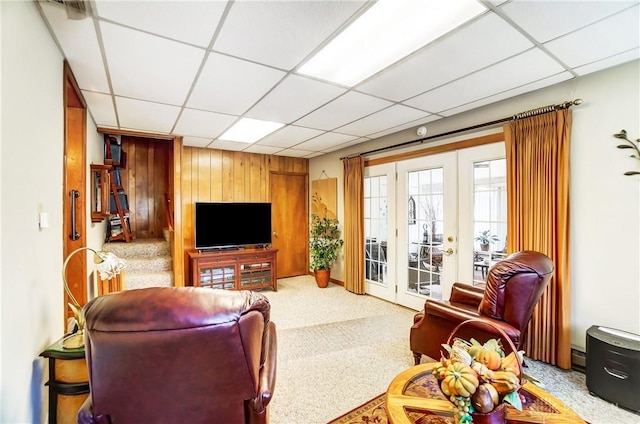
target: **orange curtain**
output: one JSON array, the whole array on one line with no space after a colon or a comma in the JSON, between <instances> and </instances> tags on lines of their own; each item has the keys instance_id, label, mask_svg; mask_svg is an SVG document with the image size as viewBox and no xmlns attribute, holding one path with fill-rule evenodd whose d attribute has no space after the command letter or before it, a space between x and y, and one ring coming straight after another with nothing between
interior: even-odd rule
<instances>
[{"instance_id":1,"label":"orange curtain","mask_svg":"<svg viewBox=\"0 0 640 424\"><path fill-rule=\"evenodd\" d=\"M343 159L344 177L344 226L343 230L344 242L344 279L345 289L356 294L365 294L364 277L364 158L359 156Z\"/></svg>"},{"instance_id":2,"label":"orange curtain","mask_svg":"<svg viewBox=\"0 0 640 424\"><path fill-rule=\"evenodd\" d=\"M553 260L555 267L554 275L536 308L529 324L524 344L527 356L567 369L571 368L570 315L571 292L570 287L569 216L569 167L570 137L572 116L569 108L511 122L504 126L507 163L508 241L508 251L533 250L544 253Z\"/></svg>"}]
</instances>

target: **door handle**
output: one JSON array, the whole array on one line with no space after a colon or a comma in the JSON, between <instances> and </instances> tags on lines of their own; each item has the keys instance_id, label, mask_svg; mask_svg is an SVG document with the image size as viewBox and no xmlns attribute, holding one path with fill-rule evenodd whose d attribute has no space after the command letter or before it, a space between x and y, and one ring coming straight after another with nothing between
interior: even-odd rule
<instances>
[{"instance_id":1,"label":"door handle","mask_svg":"<svg viewBox=\"0 0 640 424\"><path fill-rule=\"evenodd\" d=\"M274 231L273 233L272 233L274 237L278 237L278 233Z\"/></svg>"},{"instance_id":2,"label":"door handle","mask_svg":"<svg viewBox=\"0 0 640 424\"><path fill-rule=\"evenodd\" d=\"M76 229L76 200L80 195L79 190L71 190L69 193L70 197L70 201L71 223L70 232L69 238L74 241L79 239L80 235Z\"/></svg>"},{"instance_id":3,"label":"door handle","mask_svg":"<svg viewBox=\"0 0 640 424\"><path fill-rule=\"evenodd\" d=\"M448 249L442 251L443 254L448 256L453 254L454 252L452 248L448 248Z\"/></svg>"}]
</instances>

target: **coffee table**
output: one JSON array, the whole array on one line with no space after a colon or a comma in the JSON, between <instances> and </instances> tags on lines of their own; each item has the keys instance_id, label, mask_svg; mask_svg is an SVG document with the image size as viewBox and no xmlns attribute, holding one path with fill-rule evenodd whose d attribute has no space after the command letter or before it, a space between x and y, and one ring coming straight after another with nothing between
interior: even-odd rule
<instances>
[{"instance_id":1,"label":"coffee table","mask_svg":"<svg viewBox=\"0 0 640 424\"><path fill-rule=\"evenodd\" d=\"M396 376L390 384L386 394L386 408L388 421L392 424L439 423L453 423L453 407L451 403L441 392L438 381L432 374L432 370L438 363L432 362L415 366L404 371ZM507 410L507 423L581 424L586 424L579 416L559 400L530 382L526 382L519 392L526 398L521 412L510 406Z\"/></svg>"}]
</instances>

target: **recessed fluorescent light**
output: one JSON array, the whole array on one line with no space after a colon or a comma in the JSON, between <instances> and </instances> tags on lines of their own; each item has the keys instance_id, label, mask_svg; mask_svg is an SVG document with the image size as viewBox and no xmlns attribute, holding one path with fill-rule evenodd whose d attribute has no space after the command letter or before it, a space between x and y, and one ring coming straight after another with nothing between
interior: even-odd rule
<instances>
[{"instance_id":1,"label":"recessed fluorescent light","mask_svg":"<svg viewBox=\"0 0 640 424\"><path fill-rule=\"evenodd\" d=\"M299 73L350 86L354 85L392 64L488 9L475 0L379 0L376 4L370 7L367 11L299 69Z\"/></svg>"},{"instance_id":2,"label":"recessed fluorescent light","mask_svg":"<svg viewBox=\"0 0 640 424\"><path fill-rule=\"evenodd\" d=\"M223 134L218 138L221 140L249 143L254 143L267 135L284 126L285 125L281 123L258 120L247 118L242 118Z\"/></svg>"}]
</instances>

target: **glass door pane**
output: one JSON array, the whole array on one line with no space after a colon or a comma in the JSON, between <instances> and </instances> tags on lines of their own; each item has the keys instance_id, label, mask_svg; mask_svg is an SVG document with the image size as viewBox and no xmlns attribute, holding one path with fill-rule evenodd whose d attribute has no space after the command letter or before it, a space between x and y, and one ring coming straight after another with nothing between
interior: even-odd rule
<instances>
[{"instance_id":1,"label":"glass door pane","mask_svg":"<svg viewBox=\"0 0 640 424\"><path fill-rule=\"evenodd\" d=\"M395 214L393 208L388 207L390 200L393 201L395 190L395 164L386 164L366 168L364 182L364 215L365 255L365 289L366 293L394 302L396 290L395 267L393 261L393 253L395 249ZM388 231L391 226L392 232Z\"/></svg>"},{"instance_id":2,"label":"glass door pane","mask_svg":"<svg viewBox=\"0 0 640 424\"><path fill-rule=\"evenodd\" d=\"M398 162L398 171L397 221L398 229L398 303L414 309L421 309L427 296L437 299L448 299L451 285L456 278L456 233L456 210L457 194L456 171L456 152L451 152Z\"/></svg>"},{"instance_id":3,"label":"glass door pane","mask_svg":"<svg viewBox=\"0 0 640 424\"><path fill-rule=\"evenodd\" d=\"M474 162L473 169L473 223L474 245L473 274L473 284L482 286L486 280L488 269L506 256L507 221L506 164L506 159L498 159Z\"/></svg>"}]
</instances>

